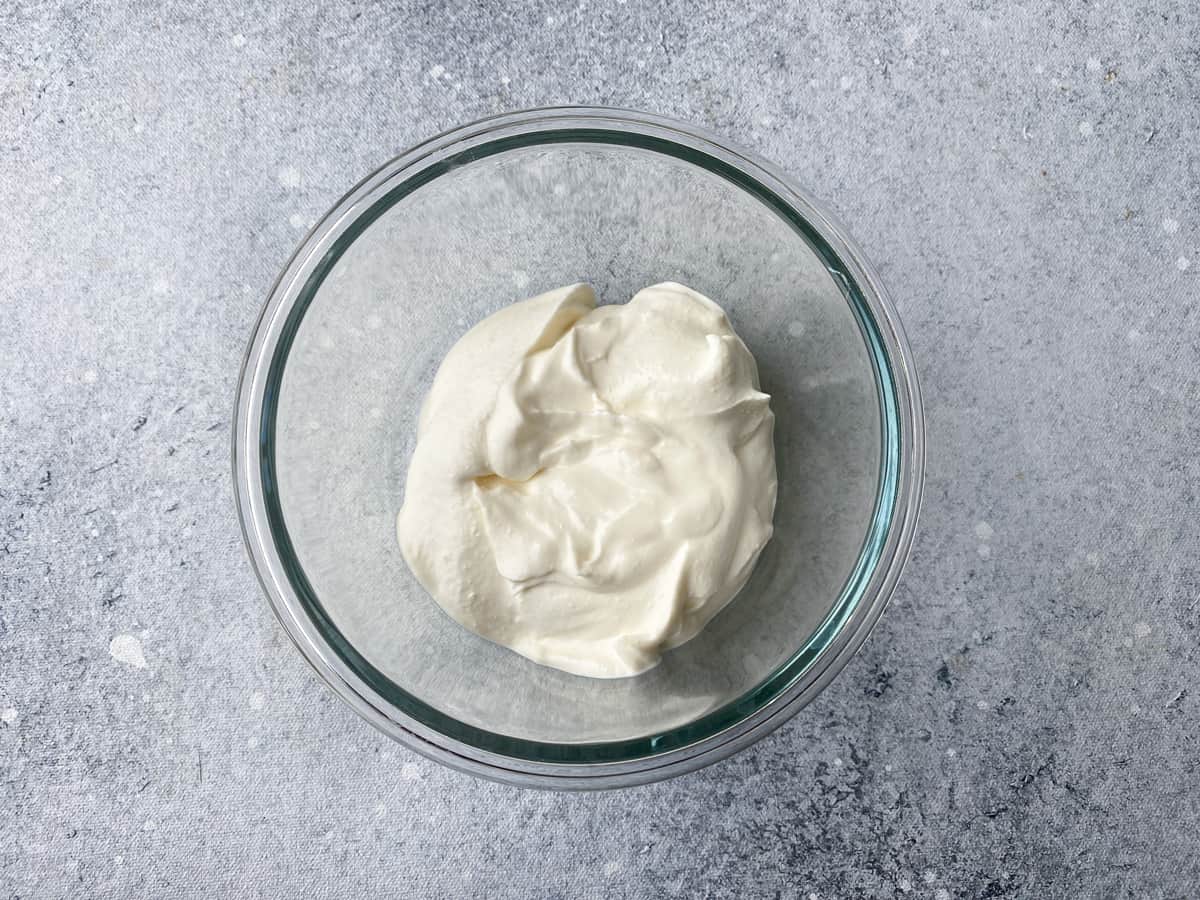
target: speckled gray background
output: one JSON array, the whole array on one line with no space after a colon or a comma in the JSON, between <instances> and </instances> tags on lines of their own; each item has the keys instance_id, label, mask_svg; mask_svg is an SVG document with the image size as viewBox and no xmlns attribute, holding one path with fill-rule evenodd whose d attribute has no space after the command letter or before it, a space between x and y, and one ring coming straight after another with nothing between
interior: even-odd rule
<instances>
[{"instance_id":1,"label":"speckled gray background","mask_svg":"<svg viewBox=\"0 0 1200 900\"><path fill-rule=\"evenodd\" d=\"M0 894L16 896L892 897L1193 897L1200 879L1197 646L1200 629L1200 423L1200 14L1189 4L965 4L597 3L502 6L403 4L387 12L359 4L5 4L0 11L0 592ZM290 646L261 599L240 545L228 472L228 416L243 343L271 281L309 224L359 177L419 138L488 113L561 101L639 107L705 124L775 160L838 210L882 271L906 322L926 387L930 455L926 509L911 566L882 626L834 685L789 725L738 758L673 782L621 793L555 796L493 785L440 769L375 733L329 694Z\"/></svg>"}]
</instances>

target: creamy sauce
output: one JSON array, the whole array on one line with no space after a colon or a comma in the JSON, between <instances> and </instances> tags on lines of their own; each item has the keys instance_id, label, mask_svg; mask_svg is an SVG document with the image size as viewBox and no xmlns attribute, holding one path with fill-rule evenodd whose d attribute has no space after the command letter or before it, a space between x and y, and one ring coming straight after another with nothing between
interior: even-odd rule
<instances>
[{"instance_id":1,"label":"creamy sauce","mask_svg":"<svg viewBox=\"0 0 1200 900\"><path fill-rule=\"evenodd\" d=\"M399 546L417 578L448 613L471 630L542 664L585 676L631 676L656 665L663 651L691 639L742 588L771 533L776 481L769 396L760 391L755 361L717 304L680 284L666 283L640 290L628 304L596 307L593 290L580 283L506 307L472 328L447 354L424 405L398 526Z\"/></svg>"}]
</instances>

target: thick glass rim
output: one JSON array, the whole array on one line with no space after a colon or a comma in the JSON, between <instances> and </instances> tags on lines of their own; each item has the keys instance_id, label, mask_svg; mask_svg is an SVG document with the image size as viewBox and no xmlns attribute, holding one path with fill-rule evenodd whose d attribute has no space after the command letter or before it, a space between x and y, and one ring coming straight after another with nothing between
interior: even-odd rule
<instances>
[{"instance_id":1,"label":"thick glass rim","mask_svg":"<svg viewBox=\"0 0 1200 900\"><path fill-rule=\"evenodd\" d=\"M911 354L894 309L865 260L839 224L775 167L694 126L635 111L561 106L496 116L448 131L399 156L359 183L311 230L276 282L253 329L238 385L233 446L234 483L239 516L251 562L278 619L307 660L344 700L375 726L419 752L457 768L502 781L549 787L609 787L653 781L695 769L735 752L782 724L821 691L864 641L886 606L908 554L919 508L924 466L924 427L919 388ZM815 251L843 293L857 321L872 364L880 409L881 463L872 520L855 565L832 608L814 634L766 679L741 697L681 727L631 740L589 743L546 743L495 733L464 723L405 691L359 654L324 610L295 553L282 512L275 474L275 426L281 381L295 333L328 272L357 237L395 203L452 168L513 149L563 143L631 147L668 155L701 167L749 193L783 219Z\"/></svg>"}]
</instances>

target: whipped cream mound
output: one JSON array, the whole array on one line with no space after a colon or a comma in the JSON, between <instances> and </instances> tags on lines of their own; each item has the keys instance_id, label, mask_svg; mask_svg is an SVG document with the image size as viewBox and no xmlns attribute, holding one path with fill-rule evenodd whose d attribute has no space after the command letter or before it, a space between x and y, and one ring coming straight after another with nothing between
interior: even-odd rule
<instances>
[{"instance_id":1,"label":"whipped cream mound","mask_svg":"<svg viewBox=\"0 0 1200 900\"><path fill-rule=\"evenodd\" d=\"M448 614L467 628L542 664L587 677L627 677L654 667L664 651L692 639L743 587L772 531L776 478L770 397L760 390L755 360L718 304L681 284L663 283L639 291L627 304L600 306L586 283L569 286L506 307L477 324L447 353L424 404L398 525L399 547L416 577Z\"/></svg>"}]
</instances>

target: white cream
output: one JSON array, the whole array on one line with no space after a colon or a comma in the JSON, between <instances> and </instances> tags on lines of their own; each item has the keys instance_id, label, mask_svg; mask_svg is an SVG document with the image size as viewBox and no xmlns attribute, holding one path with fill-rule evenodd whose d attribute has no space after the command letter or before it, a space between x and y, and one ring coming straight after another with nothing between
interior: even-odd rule
<instances>
[{"instance_id":1,"label":"white cream","mask_svg":"<svg viewBox=\"0 0 1200 900\"><path fill-rule=\"evenodd\" d=\"M743 586L772 531L776 478L769 397L759 390L756 362L717 304L680 284L666 283L641 290L627 305L595 307L594 291L584 283L564 288L504 308L472 328L446 355L423 407L398 528L399 543L412 571L443 608L466 627L537 662L577 674L600 677L628 676L653 667L663 651L691 639Z\"/></svg>"}]
</instances>

